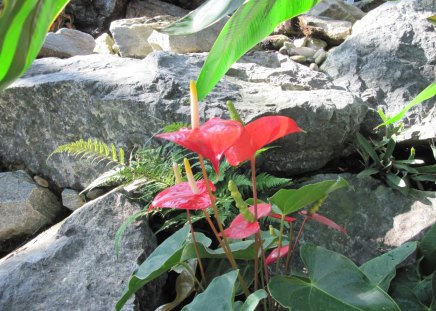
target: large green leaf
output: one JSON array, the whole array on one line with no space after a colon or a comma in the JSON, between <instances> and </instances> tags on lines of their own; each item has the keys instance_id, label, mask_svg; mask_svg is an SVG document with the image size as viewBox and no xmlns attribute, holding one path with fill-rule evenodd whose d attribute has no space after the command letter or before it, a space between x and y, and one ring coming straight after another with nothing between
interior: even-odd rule
<instances>
[{"instance_id":1,"label":"large green leaf","mask_svg":"<svg viewBox=\"0 0 436 311\"><path fill-rule=\"evenodd\" d=\"M270 202L277 206L283 214L289 214L297 211L323 198L334 191L344 187L350 187L347 181L341 177L336 180L329 180L307 185L304 186L298 189L284 189L280 190L270 198Z\"/></svg>"},{"instance_id":2,"label":"large green leaf","mask_svg":"<svg viewBox=\"0 0 436 311\"><path fill-rule=\"evenodd\" d=\"M277 276L270 281L268 287L272 297L276 300L283 306L293 310L315 311L334 310L339 311L370 310L399 311L400 309L388 294L371 282L359 268L349 259L337 253L312 245L305 244L301 248L301 256L303 261L307 267L309 272L309 278Z\"/></svg>"},{"instance_id":3,"label":"large green leaf","mask_svg":"<svg viewBox=\"0 0 436 311\"><path fill-rule=\"evenodd\" d=\"M302 13L312 8L320 0L248 0L235 12L226 24L214 44L201 70L197 83L198 96L201 101L213 88L232 65L242 56L264 38L270 34L279 23Z\"/></svg>"},{"instance_id":4,"label":"large green leaf","mask_svg":"<svg viewBox=\"0 0 436 311\"><path fill-rule=\"evenodd\" d=\"M436 82L435 82L431 84L420 93L407 105L397 114L378 126L377 127L383 126L394 123L400 121L407 112L413 107L421 103L426 100L431 98L436 95Z\"/></svg>"},{"instance_id":5,"label":"large green leaf","mask_svg":"<svg viewBox=\"0 0 436 311\"><path fill-rule=\"evenodd\" d=\"M419 244L419 249L424 257L422 263L422 267L428 272L432 271L436 271L436 224L433 224L429 231L424 236Z\"/></svg>"},{"instance_id":6,"label":"large green leaf","mask_svg":"<svg viewBox=\"0 0 436 311\"><path fill-rule=\"evenodd\" d=\"M0 17L0 92L4 89L25 72L33 62L42 46L47 32L51 23L66 5L69 0L24 0L20 1L8 0L4 2L4 7Z\"/></svg>"},{"instance_id":7,"label":"large green leaf","mask_svg":"<svg viewBox=\"0 0 436 311\"><path fill-rule=\"evenodd\" d=\"M186 35L198 32L212 25L233 12L239 7L240 7L245 0L209 0L196 9L172 24L163 28L155 29L161 32L171 35Z\"/></svg>"},{"instance_id":8,"label":"large green leaf","mask_svg":"<svg viewBox=\"0 0 436 311\"><path fill-rule=\"evenodd\" d=\"M235 311L254 311L261 300L266 298L267 296L267 292L263 289L259 289L253 293L248 296L245 302L236 308L235 306Z\"/></svg>"},{"instance_id":9,"label":"large green leaf","mask_svg":"<svg viewBox=\"0 0 436 311\"><path fill-rule=\"evenodd\" d=\"M215 278L206 289L203 293L197 295L191 303L183 308L182 311L200 311L209 310L232 311L233 309L234 292L235 282L238 274L238 270L235 270Z\"/></svg>"},{"instance_id":10,"label":"large green leaf","mask_svg":"<svg viewBox=\"0 0 436 311\"><path fill-rule=\"evenodd\" d=\"M397 248L390 251L367 262L360 266L360 270L375 284L384 290L387 291L389 288L390 283L396 274L396 266L402 262L410 256L416 250L417 246L417 242L408 242Z\"/></svg>"},{"instance_id":11,"label":"large green leaf","mask_svg":"<svg viewBox=\"0 0 436 311\"><path fill-rule=\"evenodd\" d=\"M159 276L169 270L179 262L185 245L185 240L187 239L189 231L189 226L184 226L167 239L154 250L133 274L129 280L128 285L119 301L116 303L116 310L120 310L132 295L146 284Z\"/></svg>"}]
</instances>

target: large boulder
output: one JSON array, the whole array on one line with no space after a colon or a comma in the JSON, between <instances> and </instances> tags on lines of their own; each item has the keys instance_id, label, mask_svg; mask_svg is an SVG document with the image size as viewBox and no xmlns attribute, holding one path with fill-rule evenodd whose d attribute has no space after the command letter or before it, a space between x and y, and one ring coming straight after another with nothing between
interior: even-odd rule
<instances>
[{"instance_id":1,"label":"large boulder","mask_svg":"<svg viewBox=\"0 0 436 311\"><path fill-rule=\"evenodd\" d=\"M84 205L64 221L46 231L13 253L0 260L0 309L12 311L25 310L41 311L74 310L89 310L102 311L113 310L116 302L120 297L132 272L138 267L138 256L148 255L156 246L155 238L148 226L136 224L130 225L124 233L119 261L115 258L114 245L115 233L126 218L141 209L140 205L129 201L121 193L111 193L99 199ZM160 302L159 300L162 293L162 280L158 279L146 286L142 294L147 310L154 310ZM132 298L123 310L134 310L134 302Z\"/></svg>"},{"instance_id":2,"label":"large boulder","mask_svg":"<svg viewBox=\"0 0 436 311\"><path fill-rule=\"evenodd\" d=\"M189 81L197 77L205 55L180 55L164 52L156 52L149 55L143 60L120 58L109 55L95 55L75 57L67 59L38 59L25 75L0 94L0 156L4 163L24 163L28 168L45 176L51 176L58 186L78 189L88 184L99 172L81 166L83 162L64 156L54 155L47 161L47 157L57 146L83 138L96 138L129 150L135 145L142 145L165 125L176 121L189 122ZM202 121L214 117L227 117L226 100L233 100L246 122L262 116L280 114L293 117L307 133L295 134L280 140L274 144L280 147L266 152L271 161L265 169L292 174L315 170L322 167L329 161L342 154L365 116L367 108L358 97L334 86L326 75L294 62L287 57L277 53L256 52L236 64L200 105L200 112Z\"/></svg>"},{"instance_id":3,"label":"large boulder","mask_svg":"<svg viewBox=\"0 0 436 311\"><path fill-rule=\"evenodd\" d=\"M426 19L434 13L434 7L431 1L402 0L401 2L387 2L370 12L353 26L352 35L341 45L329 53L328 57L321 69L334 78L334 83L339 86L346 87L353 92L362 94L369 99L368 104L373 105L374 110L379 105L383 107L387 113L392 115L400 110L414 98L419 92L432 83L435 77L436 66L436 27ZM405 122L411 126L409 137L416 139L424 139L436 137L436 112L434 98L414 108L408 115ZM374 113L372 118L367 121L373 125L382 122Z\"/></svg>"},{"instance_id":4,"label":"large boulder","mask_svg":"<svg viewBox=\"0 0 436 311\"><path fill-rule=\"evenodd\" d=\"M335 20L339 20L348 21L353 23L362 18L366 14L357 7L351 4L346 3L345 1L339 0L321 0L315 7L310 10L307 14L314 16L319 16L328 17Z\"/></svg>"},{"instance_id":5,"label":"large boulder","mask_svg":"<svg viewBox=\"0 0 436 311\"><path fill-rule=\"evenodd\" d=\"M47 189L36 185L25 171L16 171L14 172L8 172L0 173L0 252L3 253L7 240L15 239L24 236L30 236L34 234L39 230L48 225L52 225L62 212L61 205L56 196Z\"/></svg>"},{"instance_id":6,"label":"large boulder","mask_svg":"<svg viewBox=\"0 0 436 311\"><path fill-rule=\"evenodd\" d=\"M349 257L359 265L379 255L408 241L420 239L424 231L436 222L436 196L427 193L428 197L423 196L421 201L405 196L398 191L388 187L378 180L369 177L361 179L351 174L328 174L326 175L317 175L309 179L306 183L312 183L327 180L335 180L340 176L346 179L354 189L341 189L330 194L327 200L321 208L319 213L326 216L345 228L350 236L345 236L337 231L329 229L325 226L313 221L308 221L302 236L302 241L314 243L343 254Z\"/></svg>"},{"instance_id":7,"label":"large boulder","mask_svg":"<svg viewBox=\"0 0 436 311\"><path fill-rule=\"evenodd\" d=\"M98 35L107 30L111 21L124 17L128 0L97 0L93 1L79 0L73 0L66 6L66 13L73 15L74 26L78 29L93 35Z\"/></svg>"},{"instance_id":8,"label":"large boulder","mask_svg":"<svg viewBox=\"0 0 436 311\"><path fill-rule=\"evenodd\" d=\"M148 17L151 18L156 16L167 15L178 17L182 17L190 12L172 4L168 3L158 0L149 0L145 1L137 0L132 0L127 4L126 18Z\"/></svg>"}]
</instances>

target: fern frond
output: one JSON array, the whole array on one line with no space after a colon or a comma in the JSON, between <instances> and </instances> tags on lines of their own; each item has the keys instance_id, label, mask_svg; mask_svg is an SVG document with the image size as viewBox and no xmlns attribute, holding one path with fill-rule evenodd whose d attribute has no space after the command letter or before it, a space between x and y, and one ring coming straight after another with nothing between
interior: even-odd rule
<instances>
[{"instance_id":1,"label":"fern frond","mask_svg":"<svg viewBox=\"0 0 436 311\"><path fill-rule=\"evenodd\" d=\"M116 156L116 150L115 146L111 143L111 154L109 154L109 149L108 145L95 139L89 139L86 141L80 138L80 140L59 146L50 154L49 158L54 154L65 153L71 156L80 157L80 159L83 159L92 163L95 161L106 161L120 165L125 166L124 157L124 151L121 147L119 150L120 157L119 160Z\"/></svg>"},{"instance_id":2,"label":"fern frond","mask_svg":"<svg viewBox=\"0 0 436 311\"><path fill-rule=\"evenodd\" d=\"M259 192L267 192L277 188L282 187L288 186L292 183L291 179L273 176L267 173L261 173L256 177L257 183L257 188Z\"/></svg>"},{"instance_id":3,"label":"fern frond","mask_svg":"<svg viewBox=\"0 0 436 311\"><path fill-rule=\"evenodd\" d=\"M163 128L163 132L166 133L171 132L175 132L181 129L182 128L188 128L191 126L187 123L181 122L175 122L168 125L167 125Z\"/></svg>"}]
</instances>

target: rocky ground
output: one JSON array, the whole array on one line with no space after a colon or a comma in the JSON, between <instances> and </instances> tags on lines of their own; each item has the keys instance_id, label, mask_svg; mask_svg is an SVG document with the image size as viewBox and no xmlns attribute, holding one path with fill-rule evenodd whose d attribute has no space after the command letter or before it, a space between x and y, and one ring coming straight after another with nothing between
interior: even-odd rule
<instances>
[{"instance_id":1,"label":"rocky ground","mask_svg":"<svg viewBox=\"0 0 436 311\"><path fill-rule=\"evenodd\" d=\"M57 146L83 138L95 138L129 150L144 143L166 124L177 121L189 122L188 81L197 77L202 64L223 24L219 23L197 34L183 37L169 37L152 28L173 21L203 1L176 1L172 2L128 0L84 1L71 1L64 13L73 29L63 28L48 34L39 57L25 75L0 94L0 255L0 310L59 310L61 301L63 310L111 310L137 263L137 259L150 253L156 245L153 234L146 224L138 223L129 227L123 240L123 252L119 261L115 260L113 246L115 232L124 220L142 207L128 199L125 193L96 191L83 198L78 193L107 168L103 165L89 165L65 155L50 155ZM266 115L280 114L292 117L308 133L289 136L278 141L279 147L266 152L262 169L287 176L307 176L312 181L337 178L338 174L349 181L355 190L341 190L331 196L326 203L325 214L347 228L349 237L314 226L302 238L345 254L360 264L405 241L419 238L424 230L436 222L436 200L431 196L418 200L406 197L373 178L359 179L353 173L320 174L328 163L337 163L354 152L352 144L357 131L369 137L380 120L375 112L379 106L389 113L395 113L434 80L436 65L436 27L425 19L434 11L431 1L369 2L361 1L351 5L339 0L325 0L307 14L278 25L274 33L234 65L201 105L201 118L227 117L225 100L233 100L245 122ZM408 145L426 145L436 137L435 100L430 100L412 110L406 118L407 129L399 140ZM152 310L162 302L163 279L159 279L141 294L147 303L143 309ZM134 310L133 300L124 310ZM342 164L341 170L351 170Z\"/></svg>"}]
</instances>

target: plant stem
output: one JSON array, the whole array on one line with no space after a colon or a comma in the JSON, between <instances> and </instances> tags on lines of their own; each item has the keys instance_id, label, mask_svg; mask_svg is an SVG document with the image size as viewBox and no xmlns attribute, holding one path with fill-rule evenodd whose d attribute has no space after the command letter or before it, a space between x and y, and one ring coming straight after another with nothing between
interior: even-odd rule
<instances>
[{"instance_id":1,"label":"plant stem","mask_svg":"<svg viewBox=\"0 0 436 311\"><path fill-rule=\"evenodd\" d=\"M193 280L197 283L201 290L203 291L205 290L201 283L197 278L194 273L186 262L179 262L179 264L185 267L185 268L191 276Z\"/></svg>"},{"instance_id":2,"label":"plant stem","mask_svg":"<svg viewBox=\"0 0 436 311\"><path fill-rule=\"evenodd\" d=\"M203 155L198 154L200 164L207 191L211 200L212 206L214 213L222 238L220 239L217 231L210 218L210 216L205 210L204 212L207 220L209 224L226 255L233 269L237 270L238 268L237 264L234 258L232 253L227 239L224 232L224 228L223 228L215 201L210 187L209 180L205 167ZM238 279L245 294L248 297L250 293L246 284L240 273L238 273Z\"/></svg>"},{"instance_id":3,"label":"plant stem","mask_svg":"<svg viewBox=\"0 0 436 311\"><path fill-rule=\"evenodd\" d=\"M282 214L280 225L280 230L278 242L277 244L278 250L276 265L276 273L279 273L280 254L280 252L282 245L282 239L283 235L284 227L285 214Z\"/></svg>"},{"instance_id":4,"label":"plant stem","mask_svg":"<svg viewBox=\"0 0 436 311\"><path fill-rule=\"evenodd\" d=\"M187 211L187 216L190 227L192 238L194 245L194 247L200 270L202 281L205 283L203 284L207 284L203 266L198 248L196 240L193 226L192 221L189 210L185 210Z\"/></svg>"},{"instance_id":5,"label":"plant stem","mask_svg":"<svg viewBox=\"0 0 436 311\"><path fill-rule=\"evenodd\" d=\"M285 271L285 275L289 274L288 273L290 261L291 255L291 250L289 250L287 256L286 255ZM289 246L292 245L293 231L293 224L292 222L288 225L290 225L289 240Z\"/></svg>"},{"instance_id":6,"label":"plant stem","mask_svg":"<svg viewBox=\"0 0 436 311\"><path fill-rule=\"evenodd\" d=\"M308 217L305 217L298 233L296 237L295 243L294 244L292 248L292 249L288 266L291 264L293 255L298 243L300 237L306 223L308 219Z\"/></svg>"},{"instance_id":7,"label":"plant stem","mask_svg":"<svg viewBox=\"0 0 436 311\"><path fill-rule=\"evenodd\" d=\"M253 195L254 217L255 221L257 221L258 220L257 215L258 215L257 204L257 187L256 183L255 164L255 160L254 156L250 159L251 169L252 189ZM256 291L258 288L258 284L259 262L258 254L259 250L259 235L257 232L255 235L254 260L255 262L254 273L254 290Z\"/></svg>"}]
</instances>

